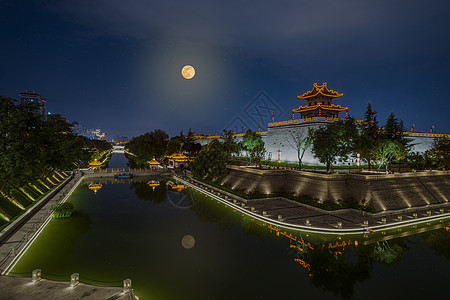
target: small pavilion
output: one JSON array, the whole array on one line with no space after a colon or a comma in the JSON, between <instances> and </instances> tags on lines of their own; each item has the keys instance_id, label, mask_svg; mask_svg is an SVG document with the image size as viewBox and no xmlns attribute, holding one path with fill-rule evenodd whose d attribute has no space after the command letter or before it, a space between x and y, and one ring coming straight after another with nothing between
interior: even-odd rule
<instances>
[{"instance_id":1,"label":"small pavilion","mask_svg":"<svg viewBox=\"0 0 450 300\"><path fill-rule=\"evenodd\" d=\"M189 162L189 158L185 155L181 153L174 153L174 154L167 156L168 162L168 168L183 168L188 166Z\"/></svg>"},{"instance_id":2,"label":"small pavilion","mask_svg":"<svg viewBox=\"0 0 450 300\"><path fill-rule=\"evenodd\" d=\"M99 169L100 169L100 168L102 164L102 162L96 159L95 160L89 163L89 165L92 170Z\"/></svg>"},{"instance_id":3,"label":"small pavilion","mask_svg":"<svg viewBox=\"0 0 450 300\"><path fill-rule=\"evenodd\" d=\"M325 81L322 85L318 85L314 82L313 89L304 93L297 98L300 99L307 100L307 104L305 106L301 106L297 109L292 109L293 113L300 113L302 120L303 118L320 117L328 117L337 118L340 111L346 111L348 117L348 107L343 107L340 105L336 105L332 103L333 99L343 96L343 94L336 91L331 90L327 88L327 84Z\"/></svg>"},{"instance_id":4,"label":"small pavilion","mask_svg":"<svg viewBox=\"0 0 450 300\"><path fill-rule=\"evenodd\" d=\"M154 156L153 159L147 162L149 165L151 170L152 169L156 169L160 168L160 164L155 158Z\"/></svg>"}]
</instances>

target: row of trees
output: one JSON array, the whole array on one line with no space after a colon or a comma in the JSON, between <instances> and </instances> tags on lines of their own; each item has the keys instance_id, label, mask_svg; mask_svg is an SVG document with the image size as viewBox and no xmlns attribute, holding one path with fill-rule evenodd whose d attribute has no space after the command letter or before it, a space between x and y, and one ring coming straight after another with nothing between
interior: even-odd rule
<instances>
[{"instance_id":1,"label":"row of trees","mask_svg":"<svg viewBox=\"0 0 450 300\"><path fill-rule=\"evenodd\" d=\"M91 158L110 148L110 144L104 141L90 140L84 137L73 134L71 130L71 125L62 119L60 115L48 115L47 121L43 121L41 116L35 113L38 109L37 104L28 102L18 103L13 99L0 95L0 181L20 186L39 178L44 178L54 170L70 170L78 166L87 164Z\"/></svg>"},{"instance_id":2,"label":"row of trees","mask_svg":"<svg viewBox=\"0 0 450 300\"><path fill-rule=\"evenodd\" d=\"M312 144L311 150L314 156L322 163L326 165L328 173L337 161L346 162L354 158L359 155L362 162L365 162L368 166L369 170L375 165L378 169L384 165L387 172L392 162L396 160L401 161L407 159L413 163L419 161L425 164L439 168L450 166L450 139L444 137L435 139L433 143L432 148L424 153L410 153L413 143L403 135L404 130L403 121L399 121L396 117L394 113L390 114L384 126L380 127L377 120L375 111L369 102L367 109L364 115L362 122L357 123L355 119L351 118L324 126L317 129L310 129L307 137L302 137L302 139L296 139L299 145L303 140L302 147L297 147L299 153L303 153L309 142Z\"/></svg>"},{"instance_id":3,"label":"row of trees","mask_svg":"<svg viewBox=\"0 0 450 300\"><path fill-rule=\"evenodd\" d=\"M260 135L255 132L248 130L244 136L242 142L238 143L232 131L224 131L222 142L216 140L202 147L190 128L185 136L182 131L179 135L170 138L165 131L157 129L131 139L127 146L128 150L143 160L144 162L150 160L154 157L161 162L165 156L180 152L195 160L191 164L191 169L195 176L214 180L226 174L226 164L231 155L239 152L244 149L249 155L251 162L259 164L264 155L265 151L264 144Z\"/></svg>"},{"instance_id":4,"label":"row of trees","mask_svg":"<svg viewBox=\"0 0 450 300\"><path fill-rule=\"evenodd\" d=\"M201 144L197 142L193 132L192 132L190 128L185 136L182 130L179 135L169 138L168 134L162 130L158 129L133 138L128 142L127 147L130 152L147 161L154 158L160 161L164 159L165 156L175 153L186 153L189 157L193 157L202 149Z\"/></svg>"},{"instance_id":5,"label":"row of trees","mask_svg":"<svg viewBox=\"0 0 450 300\"><path fill-rule=\"evenodd\" d=\"M232 154L236 154L243 150L247 152L251 163L260 164L265 152L264 143L261 136L255 132L248 129L242 138L242 142L238 142L232 131L224 131L222 142L216 140L204 146L191 165L191 170L194 176L197 177L214 181L226 175L227 172L226 165Z\"/></svg>"}]
</instances>

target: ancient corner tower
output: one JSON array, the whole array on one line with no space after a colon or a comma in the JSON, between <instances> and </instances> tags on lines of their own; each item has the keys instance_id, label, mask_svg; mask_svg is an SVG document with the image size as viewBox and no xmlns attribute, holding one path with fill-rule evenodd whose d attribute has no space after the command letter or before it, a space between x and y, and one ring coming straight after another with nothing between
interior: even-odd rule
<instances>
[{"instance_id":1,"label":"ancient corner tower","mask_svg":"<svg viewBox=\"0 0 450 300\"><path fill-rule=\"evenodd\" d=\"M340 105L336 105L332 103L333 99L343 96L343 94L336 91L331 90L327 88L327 84L325 81L322 85L318 85L315 82L312 90L306 92L297 98L300 99L307 100L307 104L296 109L292 109L293 113L300 113L302 119L306 118L319 117L328 117L337 118L340 111L347 111L348 115L348 107L343 107Z\"/></svg>"}]
</instances>

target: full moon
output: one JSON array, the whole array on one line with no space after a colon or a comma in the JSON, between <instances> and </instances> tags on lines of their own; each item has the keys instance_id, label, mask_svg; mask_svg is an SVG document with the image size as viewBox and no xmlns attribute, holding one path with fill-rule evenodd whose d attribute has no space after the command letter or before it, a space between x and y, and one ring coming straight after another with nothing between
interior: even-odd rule
<instances>
[{"instance_id":1,"label":"full moon","mask_svg":"<svg viewBox=\"0 0 450 300\"><path fill-rule=\"evenodd\" d=\"M192 79L195 75L195 71L194 67L190 65L187 65L183 67L181 71L182 76L186 79Z\"/></svg>"},{"instance_id":2,"label":"full moon","mask_svg":"<svg viewBox=\"0 0 450 300\"><path fill-rule=\"evenodd\" d=\"M185 235L182 239L181 244L182 242L182 246L186 249L190 249L193 248L195 244L195 240L193 236L189 235Z\"/></svg>"}]
</instances>

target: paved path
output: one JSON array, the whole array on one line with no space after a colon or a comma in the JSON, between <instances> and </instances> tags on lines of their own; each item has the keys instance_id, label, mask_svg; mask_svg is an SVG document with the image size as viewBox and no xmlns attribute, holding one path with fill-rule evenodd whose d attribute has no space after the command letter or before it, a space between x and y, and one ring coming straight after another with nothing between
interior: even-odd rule
<instances>
[{"instance_id":1,"label":"paved path","mask_svg":"<svg viewBox=\"0 0 450 300\"><path fill-rule=\"evenodd\" d=\"M27 212L22 215L6 228L2 232L0 246L0 267L2 276L6 273L8 267L11 263L18 255L22 249L24 249L32 238L40 229L49 217L52 208L66 198L77 183L81 178L81 174L77 174L72 178L67 178L67 184L61 183L63 186L52 198L51 193L47 195L37 203ZM43 205L40 209L41 203Z\"/></svg>"},{"instance_id":2,"label":"paved path","mask_svg":"<svg viewBox=\"0 0 450 300\"><path fill-rule=\"evenodd\" d=\"M124 293L122 288L114 287L109 287L95 286L83 284L76 285L75 287L70 287L69 282L62 282L46 280L41 280L35 283L32 282L31 278L25 278L4 276L0 276L0 283L1 299L16 299L20 300L22 299L51 300L56 299L60 300L81 299L87 299L98 300L102 299L115 300L122 300L135 299L133 293Z\"/></svg>"},{"instance_id":3,"label":"paved path","mask_svg":"<svg viewBox=\"0 0 450 300\"><path fill-rule=\"evenodd\" d=\"M67 182L61 190L55 194L51 198L47 196L41 199L43 206L39 208L39 202L32 207L29 212L25 213L2 231L0 246L0 270L3 275L8 274L13 267L15 262L20 258L22 251L27 249L34 239L50 220L49 216L52 208L56 205L66 200L81 181L83 176L79 173L72 178L66 178ZM69 275L66 282L53 281L43 279L33 284L31 278L12 277L10 276L0 276L0 283L1 299L112 299L135 299L133 293L123 293L123 288L95 286L81 283L75 287L70 287L69 280Z\"/></svg>"},{"instance_id":4,"label":"paved path","mask_svg":"<svg viewBox=\"0 0 450 300\"><path fill-rule=\"evenodd\" d=\"M333 211L328 211L307 205L288 199L280 197L273 198L253 199L246 199L191 178L174 176L181 182L249 216L264 222L289 229L310 232L329 234L363 234L369 232L426 223L439 220L450 219L450 203L435 205L431 205L395 211L387 211L379 213L366 213L353 209L344 209Z\"/></svg>"}]
</instances>

